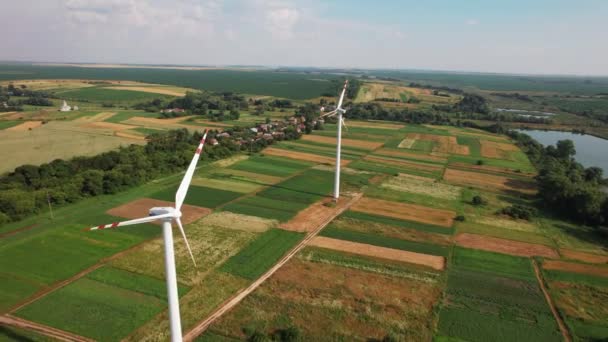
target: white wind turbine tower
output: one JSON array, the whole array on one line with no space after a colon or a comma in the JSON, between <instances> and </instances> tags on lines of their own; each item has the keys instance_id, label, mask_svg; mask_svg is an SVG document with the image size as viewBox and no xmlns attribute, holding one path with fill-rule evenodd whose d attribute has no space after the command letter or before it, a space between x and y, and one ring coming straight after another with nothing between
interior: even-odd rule
<instances>
[{"instance_id":1,"label":"white wind turbine tower","mask_svg":"<svg viewBox=\"0 0 608 342\"><path fill-rule=\"evenodd\" d=\"M171 341L182 341L182 335L180 315L174 251L174 247L171 222L174 220L177 224L182 235L189 253L195 266L196 264L194 257L184 231L180 218L182 214L180 210L185 198L201 153L202 152L207 134L207 129L200 142L192 160L188 168L176 193L175 207L155 207L150 209L148 217L141 218L88 228L89 231L97 230L110 229L123 226L146 223L154 221L161 220L162 224L164 243L166 279L168 297L171 337Z\"/></svg>"},{"instance_id":2,"label":"white wind turbine tower","mask_svg":"<svg viewBox=\"0 0 608 342\"><path fill-rule=\"evenodd\" d=\"M333 198L336 203L339 199L340 189L340 170L341 152L342 126L346 127L343 116L343 114L347 112L342 108L343 101L348 83L348 80L346 80L337 105L336 109L330 112L323 114L319 118L331 117L337 114L338 118L337 139L336 155L335 170L335 175L334 194Z\"/></svg>"}]
</instances>

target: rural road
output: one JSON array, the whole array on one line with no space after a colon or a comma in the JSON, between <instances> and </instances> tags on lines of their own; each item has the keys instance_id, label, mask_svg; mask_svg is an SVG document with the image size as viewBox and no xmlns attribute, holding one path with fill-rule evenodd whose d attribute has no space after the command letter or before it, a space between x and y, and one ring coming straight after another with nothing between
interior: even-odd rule
<instances>
[{"instance_id":1,"label":"rural road","mask_svg":"<svg viewBox=\"0 0 608 342\"><path fill-rule=\"evenodd\" d=\"M326 220L321 223L315 230L311 232L297 245L280 260L274 266L246 288L238 293L219 307L212 313L184 335L184 341L192 341L200 335L217 319L237 305L241 301L275 273L280 268L311 241L320 231L336 217L346 210L361 198L363 194L359 193L350 198L348 203L342 207Z\"/></svg>"},{"instance_id":2,"label":"rural road","mask_svg":"<svg viewBox=\"0 0 608 342\"><path fill-rule=\"evenodd\" d=\"M29 321L9 315L0 316L0 324L2 325L13 326L18 328L30 330L58 340L64 341L68 341L89 342L94 340L83 337L78 335L54 328L37 323Z\"/></svg>"},{"instance_id":3,"label":"rural road","mask_svg":"<svg viewBox=\"0 0 608 342\"><path fill-rule=\"evenodd\" d=\"M548 293L541 275L537 262L533 258L532 263L534 268L535 274L540 286L542 291L551 310L557 323L562 334L565 342L571 342L571 338L567 328L557 310L554 305L552 300Z\"/></svg>"}]
</instances>

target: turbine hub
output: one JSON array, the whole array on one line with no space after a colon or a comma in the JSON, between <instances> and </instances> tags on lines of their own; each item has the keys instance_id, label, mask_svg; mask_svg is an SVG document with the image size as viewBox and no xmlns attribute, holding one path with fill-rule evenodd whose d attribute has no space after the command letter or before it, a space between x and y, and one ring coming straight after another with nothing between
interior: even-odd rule
<instances>
[{"instance_id":1,"label":"turbine hub","mask_svg":"<svg viewBox=\"0 0 608 342\"><path fill-rule=\"evenodd\" d=\"M149 210L149 216L156 216L166 214L171 214L176 217L181 217L181 212L172 207L154 207Z\"/></svg>"}]
</instances>

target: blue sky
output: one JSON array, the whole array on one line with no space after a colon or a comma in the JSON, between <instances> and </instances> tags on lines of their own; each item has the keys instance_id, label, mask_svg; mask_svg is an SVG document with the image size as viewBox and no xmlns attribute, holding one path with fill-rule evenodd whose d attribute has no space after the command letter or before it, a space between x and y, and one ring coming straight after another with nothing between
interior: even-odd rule
<instances>
[{"instance_id":1,"label":"blue sky","mask_svg":"<svg viewBox=\"0 0 608 342\"><path fill-rule=\"evenodd\" d=\"M385 1L339 0L333 1L297 0L21 0L5 3L0 14L0 30L14 33L4 37L0 60L26 60L35 61L162 64L304 66L421 69L515 73L608 75L608 0L502 0L469 0Z\"/></svg>"}]
</instances>

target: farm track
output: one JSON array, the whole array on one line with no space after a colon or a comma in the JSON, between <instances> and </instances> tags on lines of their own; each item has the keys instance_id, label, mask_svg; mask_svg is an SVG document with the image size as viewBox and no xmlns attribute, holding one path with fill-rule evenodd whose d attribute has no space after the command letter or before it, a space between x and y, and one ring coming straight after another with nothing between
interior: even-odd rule
<instances>
[{"instance_id":1,"label":"farm track","mask_svg":"<svg viewBox=\"0 0 608 342\"><path fill-rule=\"evenodd\" d=\"M54 328L34 322L15 317L7 314L7 315L0 316L0 324L2 325L18 327L19 328L36 332L42 334L51 338L63 341L75 341L84 342L95 341L88 338L58 329Z\"/></svg>"},{"instance_id":2,"label":"farm track","mask_svg":"<svg viewBox=\"0 0 608 342\"><path fill-rule=\"evenodd\" d=\"M558 312L547 290L536 260L532 260L533 267L535 272L535 275L542 291L550 308L557 323L559 327L561 333L563 337L566 342L571 342L571 338L567 328L561 317Z\"/></svg>"},{"instance_id":3,"label":"farm track","mask_svg":"<svg viewBox=\"0 0 608 342\"><path fill-rule=\"evenodd\" d=\"M246 288L238 293L233 297L225 302L206 318L200 322L193 328L184 335L184 341L192 341L199 336L216 320L233 308L271 276L303 248L328 224L336 217L346 210L361 198L363 194L359 193L350 199L348 204L338 209L333 216L329 217L323 222L313 231L311 232L278 262L274 266Z\"/></svg>"}]
</instances>

